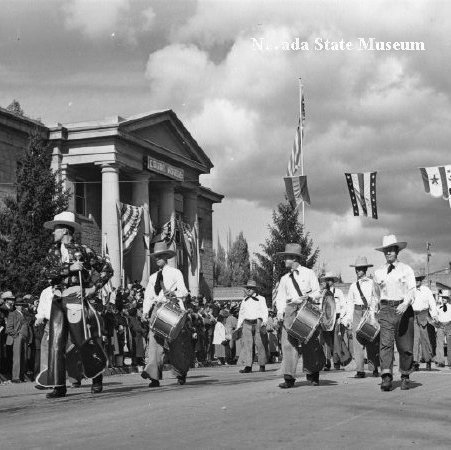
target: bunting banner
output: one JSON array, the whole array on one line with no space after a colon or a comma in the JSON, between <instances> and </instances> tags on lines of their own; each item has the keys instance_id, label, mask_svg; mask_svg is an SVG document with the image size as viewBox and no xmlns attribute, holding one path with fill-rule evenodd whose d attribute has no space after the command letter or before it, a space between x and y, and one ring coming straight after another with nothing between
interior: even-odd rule
<instances>
[{"instance_id":1,"label":"bunting banner","mask_svg":"<svg viewBox=\"0 0 451 450\"><path fill-rule=\"evenodd\" d=\"M297 208L301 205L303 201L310 205L311 203L307 183L307 176L302 175L300 176L290 176L284 177L287 198L293 208Z\"/></svg>"},{"instance_id":2,"label":"bunting banner","mask_svg":"<svg viewBox=\"0 0 451 450\"><path fill-rule=\"evenodd\" d=\"M345 173L353 210L354 216L364 215L365 216L370 216L374 219L378 218L377 212L376 193L376 176L377 172L367 172L365 173Z\"/></svg>"},{"instance_id":3,"label":"bunting banner","mask_svg":"<svg viewBox=\"0 0 451 450\"><path fill-rule=\"evenodd\" d=\"M444 166L439 166L420 168L420 172L423 180L425 192L436 198L442 198L449 201L451 208L451 165L446 165Z\"/></svg>"},{"instance_id":4,"label":"bunting banner","mask_svg":"<svg viewBox=\"0 0 451 450\"><path fill-rule=\"evenodd\" d=\"M121 225L122 245L123 253L127 252L130 248L138 232L141 221L143 214L143 207L139 207L127 204L120 203L120 219Z\"/></svg>"},{"instance_id":5,"label":"bunting banner","mask_svg":"<svg viewBox=\"0 0 451 450\"><path fill-rule=\"evenodd\" d=\"M192 227L185 223L180 220L178 224L182 239L184 247L186 251L188 257L191 273L194 274L198 271L200 254L199 251L199 247L198 236L199 238L197 220Z\"/></svg>"},{"instance_id":6,"label":"bunting banner","mask_svg":"<svg viewBox=\"0 0 451 450\"><path fill-rule=\"evenodd\" d=\"M114 300L111 295L114 289L112 284L111 277L106 284L101 288L100 295L102 300L102 304L105 305L109 303L114 303ZM102 255L105 260L109 263L111 263L108 248L107 239L107 235L105 234L102 241Z\"/></svg>"}]
</instances>

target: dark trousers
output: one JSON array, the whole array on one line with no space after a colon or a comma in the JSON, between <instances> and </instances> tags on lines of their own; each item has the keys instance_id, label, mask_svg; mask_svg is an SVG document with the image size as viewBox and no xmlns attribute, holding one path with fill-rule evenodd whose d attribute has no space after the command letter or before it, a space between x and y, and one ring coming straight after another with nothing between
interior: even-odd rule
<instances>
[{"instance_id":1,"label":"dark trousers","mask_svg":"<svg viewBox=\"0 0 451 450\"><path fill-rule=\"evenodd\" d=\"M315 332L309 341L305 344L300 345L299 341L288 334L284 326L282 330L282 348L283 352L282 371L285 377L295 378L296 374L296 370L300 355L303 355L303 360L304 372L310 374L318 372L323 369L325 362L325 356L322 346L319 341L319 331ZM290 324L296 318L297 310L296 305L286 305L284 324Z\"/></svg>"},{"instance_id":2,"label":"dark trousers","mask_svg":"<svg viewBox=\"0 0 451 450\"><path fill-rule=\"evenodd\" d=\"M340 365L340 339L339 334L341 330L341 325L338 323L339 315L337 315L335 324L333 330L329 331L321 330L321 339L324 344L325 354L328 361L332 358L334 365Z\"/></svg>"},{"instance_id":3,"label":"dark trousers","mask_svg":"<svg viewBox=\"0 0 451 450\"><path fill-rule=\"evenodd\" d=\"M20 335L14 338L12 347L13 349L13 355L12 380L23 379L24 375L26 372L26 347L27 345L26 340Z\"/></svg>"},{"instance_id":4,"label":"dark trousers","mask_svg":"<svg viewBox=\"0 0 451 450\"><path fill-rule=\"evenodd\" d=\"M252 367L253 358L253 350L255 345L258 357L258 362L260 366L264 366L267 361L265 348L263 344L261 332L262 332L261 328L262 320L258 319L256 324L247 322L249 321L244 320L242 328L242 344L240 357L243 362L244 366Z\"/></svg>"},{"instance_id":5,"label":"dark trousers","mask_svg":"<svg viewBox=\"0 0 451 450\"><path fill-rule=\"evenodd\" d=\"M379 313L380 333L380 356L381 374L393 374L394 350L394 345L395 341L399 356L399 370L402 375L409 375L412 370L413 362L414 321L414 314L411 306L409 306L403 315L396 314L396 306L382 305Z\"/></svg>"},{"instance_id":6,"label":"dark trousers","mask_svg":"<svg viewBox=\"0 0 451 450\"><path fill-rule=\"evenodd\" d=\"M69 333L72 342L78 350L85 340L84 329L80 299L76 298L76 293L65 297L55 297L52 304L49 326L49 344L48 367L48 386L65 386L66 382L66 348ZM91 336L100 336L101 332L96 312L85 304L84 309L86 320L90 326ZM92 382L96 382L97 377L94 378Z\"/></svg>"},{"instance_id":7,"label":"dark trousers","mask_svg":"<svg viewBox=\"0 0 451 450\"><path fill-rule=\"evenodd\" d=\"M426 363L431 362L435 353L435 329L429 322L429 313L428 309L423 311L415 312L414 327L414 354L413 358L415 362L420 362L422 357Z\"/></svg>"}]
</instances>

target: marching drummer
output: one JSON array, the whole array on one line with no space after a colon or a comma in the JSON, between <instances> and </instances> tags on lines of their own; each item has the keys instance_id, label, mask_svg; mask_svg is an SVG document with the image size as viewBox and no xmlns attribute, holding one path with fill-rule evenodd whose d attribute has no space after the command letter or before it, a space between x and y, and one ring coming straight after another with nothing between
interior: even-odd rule
<instances>
[{"instance_id":1,"label":"marching drummer","mask_svg":"<svg viewBox=\"0 0 451 450\"><path fill-rule=\"evenodd\" d=\"M152 255L155 259L159 270L150 276L145 292L143 306L143 315L148 318L152 309L170 301L179 306L180 310L185 310L183 300L188 294L184 281L182 272L178 269L168 265L168 259L173 258L177 253L168 248L165 242L156 242ZM179 384L185 384L186 376L193 358L193 352L191 334L188 330L183 329L178 338L168 344L169 359ZM148 336L147 355L147 364L141 374L142 378L151 380L149 387L159 387L162 376L165 347L164 339L150 330Z\"/></svg>"},{"instance_id":2,"label":"marching drummer","mask_svg":"<svg viewBox=\"0 0 451 450\"><path fill-rule=\"evenodd\" d=\"M319 372L324 367L325 361L324 353L318 338L318 331L315 332L308 342L300 347L300 342L287 334L286 327L290 326L296 318L297 312L303 302L319 299L320 289L318 280L313 270L301 265L303 258L301 245L294 243L285 245L285 252L276 253L284 258L286 267L290 269L288 273L281 277L275 301L279 321L284 321L284 326L282 330L281 343L283 352L282 369L285 381L278 386L285 389L294 387L296 374L296 369L300 354L303 355L304 370L307 374L307 379L312 385L319 386Z\"/></svg>"},{"instance_id":3,"label":"marching drummer","mask_svg":"<svg viewBox=\"0 0 451 450\"><path fill-rule=\"evenodd\" d=\"M438 311L438 318L436 340L436 359L435 359L437 366L442 368L445 367L445 357L444 350L445 340L448 344L447 360L449 368L451 365L451 353L450 349L451 335L451 289L442 289L437 301Z\"/></svg>"},{"instance_id":4,"label":"marching drummer","mask_svg":"<svg viewBox=\"0 0 451 450\"><path fill-rule=\"evenodd\" d=\"M437 306L431 290L422 283L426 275L419 273L415 274L416 284L414 299L412 305L415 317L414 322L414 369L419 371L420 351L421 348L422 357L426 363L426 370L430 371L434 352L431 342L430 336L436 332L432 322L437 320L438 316Z\"/></svg>"},{"instance_id":5,"label":"marching drummer","mask_svg":"<svg viewBox=\"0 0 451 450\"><path fill-rule=\"evenodd\" d=\"M378 370L379 360L379 340L378 336L373 342L359 342L356 336L357 329L365 312L369 310L370 314L374 314L378 308L378 300L375 291L374 281L366 275L369 267L373 267L373 265L369 264L365 256L359 256L351 267L355 269L357 281L351 284L348 294L347 309L348 307L347 320L347 324L352 325L353 340L354 348L354 356L357 372L354 378L365 378L364 366L365 348L366 348L368 363L373 367L373 376L379 376Z\"/></svg>"},{"instance_id":6,"label":"marching drummer","mask_svg":"<svg viewBox=\"0 0 451 450\"><path fill-rule=\"evenodd\" d=\"M414 272L412 268L406 264L398 261L398 253L407 246L407 242L399 242L395 235L383 236L383 245L375 250L385 253L386 263L375 272L375 281L379 289L380 301L380 310L378 319L380 324L380 358L382 382L381 391L390 391L392 387L394 352L394 342L396 341L399 357L399 368L401 375L401 390L409 390L409 376L413 366L413 340L414 336L413 327L413 311L411 305L416 285Z\"/></svg>"}]
</instances>

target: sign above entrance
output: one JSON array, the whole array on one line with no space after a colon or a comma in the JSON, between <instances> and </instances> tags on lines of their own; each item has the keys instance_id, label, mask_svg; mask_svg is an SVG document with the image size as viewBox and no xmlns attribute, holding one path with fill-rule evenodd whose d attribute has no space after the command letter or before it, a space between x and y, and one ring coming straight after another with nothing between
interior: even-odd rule
<instances>
[{"instance_id":1,"label":"sign above entrance","mask_svg":"<svg viewBox=\"0 0 451 450\"><path fill-rule=\"evenodd\" d=\"M145 168L151 171L156 172L162 174L179 181L184 181L184 170L176 167L164 162L155 159L150 157L145 157Z\"/></svg>"}]
</instances>

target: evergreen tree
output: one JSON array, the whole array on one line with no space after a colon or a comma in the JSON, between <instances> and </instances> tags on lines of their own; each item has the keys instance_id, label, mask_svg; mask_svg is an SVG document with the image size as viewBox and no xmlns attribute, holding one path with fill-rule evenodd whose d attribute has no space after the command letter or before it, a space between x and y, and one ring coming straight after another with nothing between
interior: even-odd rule
<instances>
[{"instance_id":1,"label":"evergreen tree","mask_svg":"<svg viewBox=\"0 0 451 450\"><path fill-rule=\"evenodd\" d=\"M1 213L1 217L8 217L8 223L3 223L1 231L8 235L6 248L0 249L0 289L10 289L19 294L31 293L37 295L47 284L41 273L44 259L52 242L52 236L49 230L44 229L43 224L47 221L52 220L55 215L67 208L70 193L63 190L62 183L57 181L56 176L51 169L51 162L52 148L36 134L30 137L29 144L18 164L16 174L17 184L16 199L6 199L4 208Z\"/></svg>"},{"instance_id":2,"label":"evergreen tree","mask_svg":"<svg viewBox=\"0 0 451 450\"><path fill-rule=\"evenodd\" d=\"M248 246L246 239L244 237L243 232L240 232L238 236L231 246L227 259L230 276L230 286L242 286L247 282L250 276L250 262Z\"/></svg>"},{"instance_id":3,"label":"evergreen tree","mask_svg":"<svg viewBox=\"0 0 451 450\"><path fill-rule=\"evenodd\" d=\"M214 284L221 286L230 286L230 280L229 271L227 265L227 261L225 249L222 246L218 236L218 240L217 249L214 255Z\"/></svg>"},{"instance_id":4,"label":"evergreen tree","mask_svg":"<svg viewBox=\"0 0 451 450\"><path fill-rule=\"evenodd\" d=\"M12 104L8 105L6 109L16 115L21 117L25 117L25 115L24 111L21 107L20 103L16 100L15 99L10 103Z\"/></svg>"},{"instance_id":5,"label":"evergreen tree","mask_svg":"<svg viewBox=\"0 0 451 450\"><path fill-rule=\"evenodd\" d=\"M312 269L319 255L319 248L313 249L313 241L309 237L309 233L304 233L304 226L299 223L298 216L299 213L286 201L279 204L273 212L273 224L268 226L269 232L269 236L265 241L265 243L260 245L263 251L262 253L256 253L257 263L255 269L255 275L258 285L261 286L263 295L270 299L272 295L272 290L283 275L287 272L283 258L275 256L277 252L283 252L287 243L296 243L301 245L302 249L301 265Z\"/></svg>"}]
</instances>

